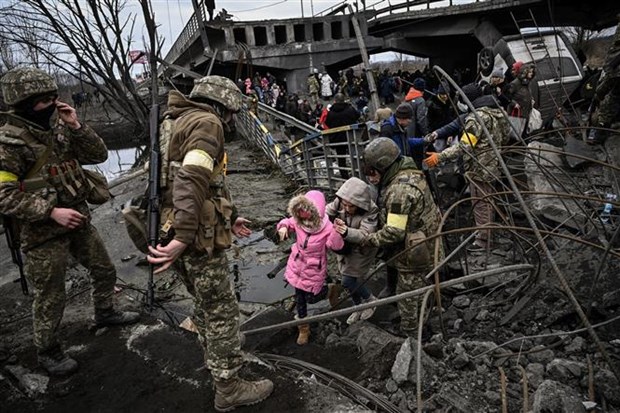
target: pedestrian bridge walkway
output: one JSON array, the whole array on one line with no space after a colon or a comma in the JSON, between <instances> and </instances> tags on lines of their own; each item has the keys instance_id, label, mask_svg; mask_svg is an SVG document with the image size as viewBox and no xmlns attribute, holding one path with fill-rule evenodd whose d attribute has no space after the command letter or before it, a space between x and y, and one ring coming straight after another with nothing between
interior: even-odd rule
<instances>
[{"instance_id":1,"label":"pedestrian bridge walkway","mask_svg":"<svg viewBox=\"0 0 620 413\"><path fill-rule=\"evenodd\" d=\"M236 125L242 135L264 152L267 157L290 179L299 185L318 189L333 194L348 177L353 176L362 178L362 168L361 157L363 150L369 139L365 124L352 125L321 131L313 128L295 119L282 114L261 103L257 116L245 106L236 116ZM347 140L332 141L336 133L342 136L343 132ZM338 148L347 147L347 155L337 155Z\"/></svg>"}]
</instances>

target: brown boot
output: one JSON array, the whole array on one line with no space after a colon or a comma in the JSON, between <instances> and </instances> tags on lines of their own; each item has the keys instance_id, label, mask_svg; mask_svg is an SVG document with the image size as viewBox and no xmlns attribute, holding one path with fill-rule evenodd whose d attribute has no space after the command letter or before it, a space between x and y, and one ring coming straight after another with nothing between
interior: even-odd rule
<instances>
[{"instance_id":1,"label":"brown boot","mask_svg":"<svg viewBox=\"0 0 620 413\"><path fill-rule=\"evenodd\" d=\"M233 410L237 407L256 404L266 399L272 392L274 387L272 382L266 379L255 381L247 381L235 376L235 378L224 380L215 379L216 394L215 395L215 410L219 412L227 412Z\"/></svg>"},{"instance_id":2,"label":"brown boot","mask_svg":"<svg viewBox=\"0 0 620 413\"><path fill-rule=\"evenodd\" d=\"M309 324L298 325L299 334L297 340L297 344L300 345L305 345L308 343L310 334L310 328Z\"/></svg>"},{"instance_id":3,"label":"brown boot","mask_svg":"<svg viewBox=\"0 0 620 413\"><path fill-rule=\"evenodd\" d=\"M328 298L331 308L335 307L339 300L339 297L342 290L342 286L343 285L334 283L328 285Z\"/></svg>"}]
</instances>

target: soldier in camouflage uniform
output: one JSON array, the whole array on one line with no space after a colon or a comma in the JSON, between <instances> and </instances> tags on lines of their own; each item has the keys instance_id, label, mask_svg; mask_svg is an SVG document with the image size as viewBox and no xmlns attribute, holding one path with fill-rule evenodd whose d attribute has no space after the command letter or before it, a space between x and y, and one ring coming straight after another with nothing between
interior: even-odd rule
<instances>
[{"instance_id":1,"label":"soldier in camouflage uniform","mask_svg":"<svg viewBox=\"0 0 620 413\"><path fill-rule=\"evenodd\" d=\"M434 260L435 241L424 241L427 237L436 233L439 225L440 215L422 171L418 170L411 158L401 156L398 146L389 138L381 137L370 142L363 152L365 171L370 183L378 186L381 194L379 200L381 229L365 238L363 244L390 250L390 256L384 258L397 268L398 274L397 290L398 294L418 289L426 285L423 277L433 268ZM418 298L408 298L398 302L401 319L401 330L409 336L415 337L418 318ZM443 255L442 247L439 255Z\"/></svg>"},{"instance_id":2,"label":"soldier in camouflage uniform","mask_svg":"<svg viewBox=\"0 0 620 413\"><path fill-rule=\"evenodd\" d=\"M470 184L470 193L473 198L482 198L495 192L494 183L500 177L499 161L492 149L488 139L476 117L471 113L465 117L463 134L459 142L440 153L434 153L424 160L425 164L431 168L436 167L439 163L454 160L462 156L465 164L465 176ZM508 142L510 130L510 124L496 100L490 95L482 95L482 91L479 85L472 83L462 87L463 92L472 103L482 121L496 144L500 146ZM473 207L474 218L477 228L493 223L493 208L490 202L473 200ZM490 239L489 231L477 230L474 242L468 249L473 252L486 250L489 245Z\"/></svg>"},{"instance_id":3,"label":"soldier in camouflage uniform","mask_svg":"<svg viewBox=\"0 0 620 413\"><path fill-rule=\"evenodd\" d=\"M317 77L317 72L318 72L315 68L313 72L308 77L307 84L310 97L310 101L313 108L319 103L319 98L318 98L320 86Z\"/></svg>"},{"instance_id":4,"label":"soldier in camouflage uniform","mask_svg":"<svg viewBox=\"0 0 620 413\"><path fill-rule=\"evenodd\" d=\"M81 164L97 164L107 159L107 147L93 130L79 121L75 109L58 99L57 85L49 75L36 68L20 67L7 72L0 80L5 103L11 108L2 114L6 123L0 127L0 213L13 219L20 228L21 246L26 255L25 265L27 278L34 290L33 311L33 332L40 365L53 375L65 375L74 372L78 366L76 361L63 353L56 333L65 308L65 274L70 254L89 270L93 286L92 297L95 309L95 320L98 326L133 323L139 319L138 313L117 311L113 309L113 290L117 275L97 230L91 225L89 208L86 202L90 187L84 175ZM57 127L50 127L50 120L56 111L59 119Z\"/></svg>"},{"instance_id":5,"label":"soldier in camouflage uniform","mask_svg":"<svg viewBox=\"0 0 620 413\"><path fill-rule=\"evenodd\" d=\"M163 116L174 120L169 142L162 142L162 158L164 182L161 182L163 199L161 223L165 242L150 250L149 262L162 265L156 272L161 272L174 264L188 290L196 298L194 319L205 354L205 361L214 379L216 388L215 407L216 411L229 411L239 406L257 403L268 397L274 389L270 380L246 381L238 377L238 371L242 365L239 331L239 309L229 278L229 268L225 250L232 244L231 233L239 237L246 237L252 232L244 225L250 221L238 216L224 182L225 161L224 136L232 125L232 115L241 109L241 93L233 81L220 76L207 76L196 81L188 99L177 91L171 91L168 100L168 110Z\"/></svg>"},{"instance_id":6,"label":"soldier in camouflage uniform","mask_svg":"<svg viewBox=\"0 0 620 413\"><path fill-rule=\"evenodd\" d=\"M617 121L620 113L620 24L619 22L611 46L607 54L603 68L603 73L596 90L596 99L601 101L598 111L596 126L604 128L611 128L612 124ZM588 143L593 144L602 144L609 135L609 131L597 129L593 129L588 136ZM620 20L620 15L617 16Z\"/></svg>"}]
</instances>

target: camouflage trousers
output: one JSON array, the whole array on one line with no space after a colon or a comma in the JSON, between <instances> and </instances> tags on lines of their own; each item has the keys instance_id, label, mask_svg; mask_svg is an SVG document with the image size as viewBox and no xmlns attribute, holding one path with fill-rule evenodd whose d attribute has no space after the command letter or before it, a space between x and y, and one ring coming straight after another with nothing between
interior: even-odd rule
<instances>
[{"instance_id":1,"label":"camouflage trousers","mask_svg":"<svg viewBox=\"0 0 620 413\"><path fill-rule=\"evenodd\" d=\"M113 290L116 280L116 270L95 227L89 224L84 227L52 239L40 245L29 250L26 254L25 265L26 275L34 290L33 311L33 324L34 344L40 352L48 349L58 344L57 331L62 318L66 302L65 277L70 255L89 270L92 286L92 298L95 309L107 309L112 307Z\"/></svg>"},{"instance_id":2,"label":"camouflage trousers","mask_svg":"<svg viewBox=\"0 0 620 413\"><path fill-rule=\"evenodd\" d=\"M492 205L488 200L489 198L486 198L487 200L472 200L472 210L476 227L483 227L493 224L494 220L494 209ZM493 185L487 182L468 179L470 184L470 193L472 198L483 198L488 195L494 193L495 189ZM487 243L491 240L490 231L478 229L476 232L475 240L479 246L487 246Z\"/></svg>"},{"instance_id":3,"label":"camouflage trousers","mask_svg":"<svg viewBox=\"0 0 620 413\"><path fill-rule=\"evenodd\" d=\"M175 265L188 291L195 299L194 322L199 332L199 338L204 350L205 363L213 376L218 379L228 379L235 376L242 364L239 333L239 307L230 282L228 261L225 252L215 250L212 257L208 257L205 253L193 251L186 252L178 259Z\"/></svg>"},{"instance_id":4,"label":"camouflage trousers","mask_svg":"<svg viewBox=\"0 0 620 413\"><path fill-rule=\"evenodd\" d=\"M401 319L400 327L403 333L410 337L417 337L417 331L419 312L418 310L420 297L413 297L400 300L398 303L398 307ZM423 278L432 268L430 266L425 270L414 271L409 267L402 266L397 264L398 276L398 280L396 294L399 294L415 290L426 286L427 285Z\"/></svg>"},{"instance_id":5,"label":"camouflage trousers","mask_svg":"<svg viewBox=\"0 0 620 413\"><path fill-rule=\"evenodd\" d=\"M616 78L611 80L614 84L609 93L607 93L601 102L598 112L598 124L606 127L610 127L615 122L619 120L620 110L620 78Z\"/></svg>"}]
</instances>

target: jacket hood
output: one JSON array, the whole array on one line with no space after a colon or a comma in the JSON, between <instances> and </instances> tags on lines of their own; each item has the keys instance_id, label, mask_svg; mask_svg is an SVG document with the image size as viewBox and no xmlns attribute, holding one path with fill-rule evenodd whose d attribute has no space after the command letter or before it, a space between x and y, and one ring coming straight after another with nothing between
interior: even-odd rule
<instances>
[{"instance_id":1,"label":"jacket hood","mask_svg":"<svg viewBox=\"0 0 620 413\"><path fill-rule=\"evenodd\" d=\"M423 93L421 91L414 89L416 88L411 87L405 97L405 101L409 102L410 101L422 96L423 96Z\"/></svg>"},{"instance_id":2,"label":"jacket hood","mask_svg":"<svg viewBox=\"0 0 620 413\"><path fill-rule=\"evenodd\" d=\"M179 116L184 112L190 109L199 109L207 111L214 114L219 117L213 108L209 105L205 103L201 103L190 100L181 93L175 90L170 90L168 98L168 109L164 115L169 115L175 118Z\"/></svg>"},{"instance_id":3,"label":"jacket hood","mask_svg":"<svg viewBox=\"0 0 620 413\"><path fill-rule=\"evenodd\" d=\"M325 215L326 202L324 194L320 191L312 190L305 194L296 196L291 199L288 206L288 213L303 227L310 232L314 232L322 229L326 222Z\"/></svg>"},{"instance_id":4,"label":"jacket hood","mask_svg":"<svg viewBox=\"0 0 620 413\"><path fill-rule=\"evenodd\" d=\"M370 190L367 183L356 177L352 177L343 183L336 193L336 196L366 211L371 211L372 205Z\"/></svg>"}]
</instances>

